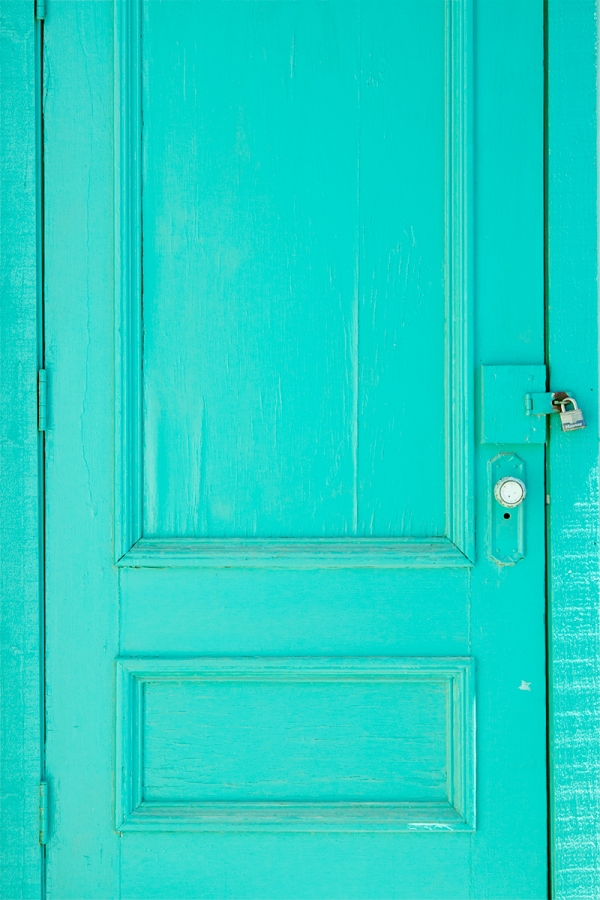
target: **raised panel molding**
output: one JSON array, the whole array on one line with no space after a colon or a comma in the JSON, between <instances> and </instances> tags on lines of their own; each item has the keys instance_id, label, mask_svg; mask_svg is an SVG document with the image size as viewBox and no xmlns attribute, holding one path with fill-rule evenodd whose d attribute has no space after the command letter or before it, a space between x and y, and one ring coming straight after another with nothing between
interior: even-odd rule
<instances>
[{"instance_id":1,"label":"raised panel molding","mask_svg":"<svg viewBox=\"0 0 600 900\"><path fill-rule=\"evenodd\" d=\"M118 831L372 831L405 832L426 831L471 832L475 830L475 763L474 664L471 658L269 658L117 659L117 766L116 827ZM390 722L389 692L413 691L404 702L411 719L423 717L411 726L427 749L415 770L405 770L386 773L405 792L401 798L368 799L368 790L376 794L386 774L377 770L368 752L355 751L352 742L342 741L354 775L362 775L363 795L360 800L307 799L307 786L318 793L322 771L315 755L323 745L323 726L337 727L335 722L320 719L310 703L289 712L289 704L274 708L266 702L251 733L246 723L237 723L250 737L261 734L262 722L291 735L293 750L300 748L304 783L288 785L305 790L301 800L270 799L259 774L251 787L255 794L237 799L230 794L234 772L215 776L216 766L237 766L237 756L219 753L219 739L228 747L235 716L219 714L218 722L199 720L198 707L188 719L202 737L205 756L196 750L190 759L186 738L194 746L194 736L185 735L185 705L176 709L176 734L171 736L147 707L146 690L170 690L167 706L166 728L173 726L173 694L195 685L201 686L200 700L225 686L231 691L266 689L294 684L294 697L304 688L310 691L370 691L368 709L378 711L372 699L377 690L388 691L382 704L387 716L370 724L376 741L382 740L378 728L400 748L410 745L410 735L404 743L393 729L410 729L408 718ZM180 797L194 765L208 774L203 790L214 795L207 800L196 797ZM166 769L162 790L146 786L146 770L153 765L151 739L158 740L160 744L158 780ZM419 792L435 799L410 796L411 790L420 791L410 780L421 783L426 767L439 784ZM341 710L342 721L337 738L344 737L356 716L355 703ZM185 745L180 768L172 772L163 745L178 748ZM426 730L427 721L436 722L437 734L432 737ZM205 757L210 742L214 742L215 758ZM310 785L310 765L318 775ZM369 728L360 721L361 734ZM346 792L343 774L337 773ZM435 710L430 697L438 699ZM239 788L248 794L248 784ZM361 759L366 770L360 772Z\"/></svg>"},{"instance_id":2,"label":"raised panel molding","mask_svg":"<svg viewBox=\"0 0 600 900\"><path fill-rule=\"evenodd\" d=\"M118 566L139 567L181 567L200 566L270 568L294 568L298 569L326 567L345 568L468 567L473 564L448 538L435 538L420 540L411 538L389 539L363 538L333 539L329 538L313 539L201 539L177 538L171 539L141 538L124 557L117 561Z\"/></svg>"},{"instance_id":3,"label":"raised panel molding","mask_svg":"<svg viewBox=\"0 0 600 900\"><path fill-rule=\"evenodd\" d=\"M142 361L141 88L141 0L114 0L115 20L115 366L115 561L118 566L151 567L179 566L312 568L327 567L449 567L473 565L474 556L473 489L473 379L470 298L472 280L471 149L472 0L445 0L446 156L445 242L446 246L445 310L446 328L446 534L411 538L280 538L276 539L212 538L144 538L143 533Z\"/></svg>"}]
</instances>

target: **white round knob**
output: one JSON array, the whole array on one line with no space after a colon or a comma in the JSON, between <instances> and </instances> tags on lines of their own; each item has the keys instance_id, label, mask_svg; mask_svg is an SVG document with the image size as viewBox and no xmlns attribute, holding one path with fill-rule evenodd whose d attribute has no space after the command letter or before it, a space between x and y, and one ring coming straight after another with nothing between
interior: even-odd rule
<instances>
[{"instance_id":1,"label":"white round knob","mask_svg":"<svg viewBox=\"0 0 600 900\"><path fill-rule=\"evenodd\" d=\"M494 487L494 494L497 501L504 507L513 508L521 504L525 498L526 492L525 484L519 479L515 477L506 477L499 480Z\"/></svg>"}]
</instances>

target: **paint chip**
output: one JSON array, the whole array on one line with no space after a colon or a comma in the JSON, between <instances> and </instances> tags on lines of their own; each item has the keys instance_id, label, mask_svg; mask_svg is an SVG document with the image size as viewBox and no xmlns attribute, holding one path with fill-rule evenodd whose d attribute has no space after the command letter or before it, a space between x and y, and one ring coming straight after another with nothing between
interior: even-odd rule
<instances>
[{"instance_id":1,"label":"paint chip","mask_svg":"<svg viewBox=\"0 0 600 900\"><path fill-rule=\"evenodd\" d=\"M524 691L531 691L531 683L526 681L522 680L520 685L518 689Z\"/></svg>"}]
</instances>

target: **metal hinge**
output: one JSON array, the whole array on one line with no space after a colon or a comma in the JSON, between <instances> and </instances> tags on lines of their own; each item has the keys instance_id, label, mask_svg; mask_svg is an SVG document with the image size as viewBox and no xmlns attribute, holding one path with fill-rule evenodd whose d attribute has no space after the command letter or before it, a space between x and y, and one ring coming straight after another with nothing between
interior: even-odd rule
<instances>
[{"instance_id":1,"label":"metal hinge","mask_svg":"<svg viewBox=\"0 0 600 900\"><path fill-rule=\"evenodd\" d=\"M39 843L44 846L48 840L49 808L49 787L47 781L41 781L39 787Z\"/></svg>"},{"instance_id":2,"label":"metal hinge","mask_svg":"<svg viewBox=\"0 0 600 900\"><path fill-rule=\"evenodd\" d=\"M46 0L35 0L35 15L36 19L40 20L44 20L46 16Z\"/></svg>"},{"instance_id":3,"label":"metal hinge","mask_svg":"<svg viewBox=\"0 0 600 900\"><path fill-rule=\"evenodd\" d=\"M38 372L38 430L42 432L46 430L47 412L47 374L45 369L40 369Z\"/></svg>"}]
</instances>

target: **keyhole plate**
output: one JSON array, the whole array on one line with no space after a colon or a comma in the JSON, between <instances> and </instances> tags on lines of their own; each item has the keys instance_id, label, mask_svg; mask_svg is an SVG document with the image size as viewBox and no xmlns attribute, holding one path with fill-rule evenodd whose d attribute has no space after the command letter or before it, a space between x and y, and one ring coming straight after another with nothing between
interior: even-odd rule
<instances>
[{"instance_id":1,"label":"keyhole plate","mask_svg":"<svg viewBox=\"0 0 600 900\"><path fill-rule=\"evenodd\" d=\"M513 565L525 556L524 536L524 516L527 504L527 499L517 506L507 508L499 503L494 494L494 488L501 479L514 478L525 483L525 462L514 453L500 453L488 463L489 524L488 537L488 551L491 558L500 565Z\"/></svg>"}]
</instances>

